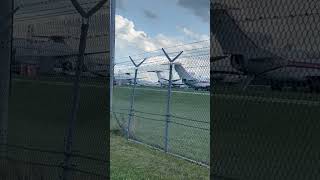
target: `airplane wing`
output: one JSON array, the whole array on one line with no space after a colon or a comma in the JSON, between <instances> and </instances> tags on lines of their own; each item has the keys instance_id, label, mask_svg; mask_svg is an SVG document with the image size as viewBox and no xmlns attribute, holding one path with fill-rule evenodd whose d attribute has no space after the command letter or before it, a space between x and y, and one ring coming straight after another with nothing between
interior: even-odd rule
<instances>
[{"instance_id":1,"label":"airplane wing","mask_svg":"<svg viewBox=\"0 0 320 180\"><path fill-rule=\"evenodd\" d=\"M177 80L172 80L172 82L176 82L182 79L175 79Z\"/></svg>"},{"instance_id":2,"label":"airplane wing","mask_svg":"<svg viewBox=\"0 0 320 180\"><path fill-rule=\"evenodd\" d=\"M305 68L314 69L318 69L319 71L320 67L320 64L318 63L301 62L295 61L290 61L287 63L290 63L286 66L291 67Z\"/></svg>"},{"instance_id":3,"label":"airplane wing","mask_svg":"<svg viewBox=\"0 0 320 180\"><path fill-rule=\"evenodd\" d=\"M241 89L244 90L245 90L252 81L257 77L269 72L271 72L275 70L280 69L285 67L289 67L291 65L286 65L282 66L277 66L273 68L269 69L259 73L260 74L252 74L248 75L248 77L242 81L242 83L240 85Z\"/></svg>"},{"instance_id":4,"label":"airplane wing","mask_svg":"<svg viewBox=\"0 0 320 180\"><path fill-rule=\"evenodd\" d=\"M107 75L98 73L99 72L89 71L90 73L101 77L107 77Z\"/></svg>"},{"instance_id":5,"label":"airplane wing","mask_svg":"<svg viewBox=\"0 0 320 180\"><path fill-rule=\"evenodd\" d=\"M179 85L186 85L182 83L173 83L172 85L176 86Z\"/></svg>"},{"instance_id":6,"label":"airplane wing","mask_svg":"<svg viewBox=\"0 0 320 180\"><path fill-rule=\"evenodd\" d=\"M175 79L177 80L172 80L172 82L176 82L180 80L181 79ZM169 79L161 78L163 80L169 81Z\"/></svg>"},{"instance_id":7,"label":"airplane wing","mask_svg":"<svg viewBox=\"0 0 320 180\"><path fill-rule=\"evenodd\" d=\"M249 76L245 79L243 81L240 85L242 90L245 90L250 83L257 77L276 70L287 67L291 67L293 65L291 64L287 64L289 65L284 65L276 66L272 68L266 70L257 74L253 74L247 75Z\"/></svg>"},{"instance_id":8,"label":"airplane wing","mask_svg":"<svg viewBox=\"0 0 320 180\"><path fill-rule=\"evenodd\" d=\"M170 80L163 78L159 78L162 80L164 80L168 81Z\"/></svg>"},{"instance_id":9,"label":"airplane wing","mask_svg":"<svg viewBox=\"0 0 320 180\"><path fill-rule=\"evenodd\" d=\"M222 55L224 56L211 56L210 59L211 62L219 61L224 59L230 56L226 55Z\"/></svg>"}]
</instances>

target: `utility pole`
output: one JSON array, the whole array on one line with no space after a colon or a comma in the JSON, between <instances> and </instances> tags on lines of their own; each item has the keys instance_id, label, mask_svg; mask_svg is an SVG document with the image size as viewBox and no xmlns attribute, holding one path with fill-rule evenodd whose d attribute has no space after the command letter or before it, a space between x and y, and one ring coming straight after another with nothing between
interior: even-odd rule
<instances>
[{"instance_id":1,"label":"utility pole","mask_svg":"<svg viewBox=\"0 0 320 180\"><path fill-rule=\"evenodd\" d=\"M12 14L13 4L11 0L2 0L0 3L0 61L0 156L0 160L6 160L7 154L7 148L8 126L8 106L9 100L10 78L10 70L11 52L11 48L12 44L11 41L12 37L12 33L10 28L12 23L10 20L12 19ZM0 162L6 162L2 161Z\"/></svg>"}]
</instances>

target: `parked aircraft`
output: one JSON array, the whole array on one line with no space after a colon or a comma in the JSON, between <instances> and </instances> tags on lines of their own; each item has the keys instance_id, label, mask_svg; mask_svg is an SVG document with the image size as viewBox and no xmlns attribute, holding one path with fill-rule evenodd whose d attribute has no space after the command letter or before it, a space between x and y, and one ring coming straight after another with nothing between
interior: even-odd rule
<instances>
[{"instance_id":1,"label":"parked aircraft","mask_svg":"<svg viewBox=\"0 0 320 180\"><path fill-rule=\"evenodd\" d=\"M161 88L162 87L168 87L169 85L169 79L164 78L162 72L163 71L156 70L154 71L147 71L149 72L153 72L157 74L158 82ZM177 83L177 81L181 80L179 79L174 79L176 80L172 80L172 87L179 87L185 84L182 83Z\"/></svg>"},{"instance_id":2,"label":"parked aircraft","mask_svg":"<svg viewBox=\"0 0 320 180\"><path fill-rule=\"evenodd\" d=\"M256 45L241 29L233 18L229 14L225 7L218 4L216 4L212 14L212 20L211 25L215 28L212 28L213 34L219 43L225 56L212 57L213 61L217 60L217 61L230 56L230 64L237 72L245 77L240 84L242 89L246 89L248 85L256 79L256 78L263 79L267 82L270 82L272 89L280 89L287 85L295 87L302 86L308 86L311 90L320 91L320 64L318 63L310 62L314 59L305 59L297 60L287 58L273 53Z\"/></svg>"},{"instance_id":3,"label":"parked aircraft","mask_svg":"<svg viewBox=\"0 0 320 180\"><path fill-rule=\"evenodd\" d=\"M185 69L182 65L181 63L175 63L174 66L175 69L181 79L183 83L189 87L194 88L196 90L202 89L206 90L209 90L210 88L210 80L201 80L196 78L188 72Z\"/></svg>"},{"instance_id":4,"label":"parked aircraft","mask_svg":"<svg viewBox=\"0 0 320 180\"><path fill-rule=\"evenodd\" d=\"M40 73L62 73L68 75L74 75L75 73L76 65L75 61L78 55L77 48L73 48L68 45L65 41L65 39L74 38L76 37L55 35L47 36L38 36L34 35L34 31L32 26L30 26L26 38L13 38L14 61L12 63L13 66L16 66L20 64L30 65L34 65L38 66ZM107 72L107 65L102 63L97 63L100 61L93 57L87 55L97 55L103 52L94 52L92 53L85 53L85 60L83 68L83 73L93 76L106 76Z\"/></svg>"},{"instance_id":5,"label":"parked aircraft","mask_svg":"<svg viewBox=\"0 0 320 180\"><path fill-rule=\"evenodd\" d=\"M119 73L114 75L114 85L130 85L134 83L134 77L132 77L130 73L120 73L122 72Z\"/></svg>"}]
</instances>

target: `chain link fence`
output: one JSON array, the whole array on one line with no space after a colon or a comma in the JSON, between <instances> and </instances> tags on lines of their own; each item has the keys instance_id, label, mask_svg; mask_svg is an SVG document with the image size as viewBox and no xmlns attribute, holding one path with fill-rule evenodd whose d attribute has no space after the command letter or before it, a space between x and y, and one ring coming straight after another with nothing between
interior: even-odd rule
<instances>
[{"instance_id":1,"label":"chain link fence","mask_svg":"<svg viewBox=\"0 0 320 180\"><path fill-rule=\"evenodd\" d=\"M319 46L320 42L319 35L319 13L320 5L318 1L282 0L255 1L239 0L211 0L211 77L213 84L211 103L212 131L211 163L212 179L319 179L319 129L320 101L319 97L320 77Z\"/></svg>"},{"instance_id":2,"label":"chain link fence","mask_svg":"<svg viewBox=\"0 0 320 180\"><path fill-rule=\"evenodd\" d=\"M65 0L56 1L38 0L31 1L21 0L14 0L14 9L18 8L13 17L13 31L10 86L8 132L8 141L5 145L6 151L7 167L1 167L0 179L105 179L109 177L108 140L109 84L109 37L110 2L106 0L77 1ZM74 7L79 4L81 8Z\"/></svg>"},{"instance_id":3,"label":"chain link fence","mask_svg":"<svg viewBox=\"0 0 320 180\"><path fill-rule=\"evenodd\" d=\"M171 154L208 166L209 162L209 135L210 131L209 120L210 109L209 102L210 72L209 67L209 40L202 40L204 41L195 42L157 50L133 56L115 59L117 63L114 67L114 72L113 103L111 129L121 129L124 136L131 140L145 144L164 151Z\"/></svg>"}]
</instances>

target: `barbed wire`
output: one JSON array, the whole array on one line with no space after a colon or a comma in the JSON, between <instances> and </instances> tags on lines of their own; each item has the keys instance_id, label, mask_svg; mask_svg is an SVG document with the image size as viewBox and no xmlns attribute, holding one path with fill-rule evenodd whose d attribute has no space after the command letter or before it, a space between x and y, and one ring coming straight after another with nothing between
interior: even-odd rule
<instances>
[{"instance_id":1,"label":"barbed wire","mask_svg":"<svg viewBox=\"0 0 320 180\"><path fill-rule=\"evenodd\" d=\"M210 42L210 39L205 40L195 41L188 43L182 44L172 45L174 46L162 47L167 50L168 49L178 47L184 46L192 44L196 44L204 42ZM147 51L144 53L140 53L132 55L130 56L134 58L135 57L143 55L145 56L147 54L154 52L162 51L162 48L158 48L160 49L156 49L151 51ZM121 57L116 57L115 60L119 60L128 58L128 56L125 56Z\"/></svg>"},{"instance_id":2,"label":"barbed wire","mask_svg":"<svg viewBox=\"0 0 320 180\"><path fill-rule=\"evenodd\" d=\"M196 48L195 48L188 50L184 50L184 52L181 57L181 59L188 57L186 55L188 55L190 56L189 57L193 57L191 56L190 55L195 55L193 54L199 53L199 50L206 50L205 52L206 54L204 55L209 55L209 48L211 47L207 46L206 47ZM161 60L150 62L146 61L143 65L144 66L149 63L153 63L158 62L165 60L167 61L167 60L164 54L162 53L157 54L152 56L147 57L147 59L156 58L161 58ZM133 63L132 62L128 60L129 61L124 61L116 63L114 64L116 65L129 63ZM177 53L181 52L180 51L177 51L168 53L170 55ZM115 59L115 61L118 60L120 59ZM197 51L196 52L192 52L193 51ZM188 52L190 53L185 53ZM190 52L188 51L192 51Z\"/></svg>"},{"instance_id":3,"label":"barbed wire","mask_svg":"<svg viewBox=\"0 0 320 180\"><path fill-rule=\"evenodd\" d=\"M65 1L68 2L68 5L64 4L64 5L60 7L50 8L37 7L35 8L29 8L25 9L25 6L21 5L23 6L16 5L20 8L20 12L16 13L15 16L18 16L24 14L30 15L29 14L35 15L35 9L37 14L39 12L44 12L48 11L57 10L65 9L70 8L73 10L75 10L73 4L72 6L71 1ZM78 3L82 6L85 5L89 5L98 3L100 1L90 1L92 2ZM34 6L29 6L32 7ZM61 0L60 2L62 2ZM71 9L67 9L69 10ZM31 12L28 12L29 11Z\"/></svg>"},{"instance_id":4,"label":"barbed wire","mask_svg":"<svg viewBox=\"0 0 320 180\"><path fill-rule=\"evenodd\" d=\"M18 17L14 18L16 22L20 22L33 20L37 20L45 18L48 20L46 21L50 21L50 17L51 18L59 16L74 15L79 15L80 18L80 16L77 11L64 10L64 11L48 13L44 14L31 16L23 17ZM103 10L108 10L109 8L105 5L100 9Z\"/></svg>"},{"instance_id":5,"label":"barbed wire","mask_svg":"<svg viewBox=\"0 0 320 180\"><path fill-rule=\"evenodd\" d=\"M147 74L151 73L146 71L148 71L147 68L154 67L156 66L157 67L156 65L160 65L156 62L152 63L149 63L144 66L141 67L139 73L140 74ZM191 69L208 68L210 68L210 64L206 65L195 65L191 66L193 65L184 66L184 68ZM128 67L124 67L115 70L121 71L125 71L123 70L129 71L133 71L134 69L134 67L130 67L132 66ZM164 66L167 64L163 64L163 66L161 69L161 71L167 71L170 69L165 67ZM126 72L121 72L123 73L116 73L114 74L121 75L126 75ZM233 68L231 66L225 65L225 67ZM159 61L157 62L161 62L163 61Z\"/></svg>"}]
</instances>

